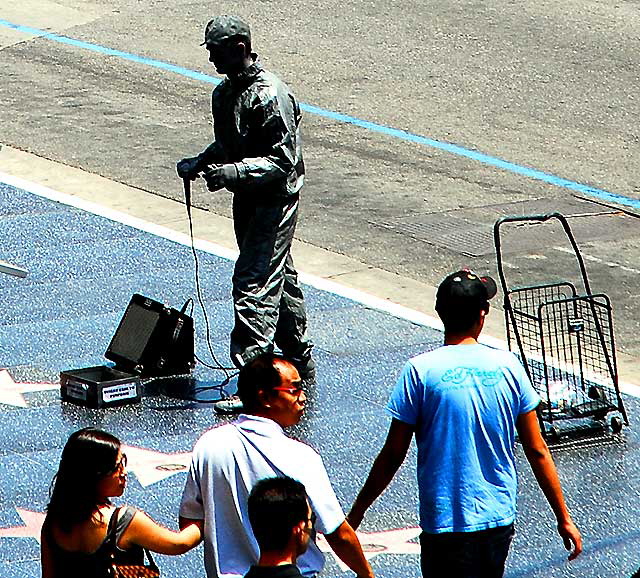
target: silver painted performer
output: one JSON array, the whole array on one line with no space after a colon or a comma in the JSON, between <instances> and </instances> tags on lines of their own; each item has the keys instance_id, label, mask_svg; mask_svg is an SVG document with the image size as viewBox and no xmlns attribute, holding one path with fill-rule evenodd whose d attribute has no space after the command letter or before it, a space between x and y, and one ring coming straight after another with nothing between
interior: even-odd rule
<instances>
[{"instance_id":1,"label":"silver painted performer","mask_svg":"<svg viewBox=\"0 0 640 578\"><path fill-rule=\"evenodd\" d=\"M224 187L233 193L233 213L235 234L240 252L232 278L235 322L231 335L230 354L235 365L241 367L259 354L273 352L275 345L293 362L306 384L315 383L315 364L311 355L312 344L307 335L307 321L304 300L290 252L296 225L300 191L303 185L304 173L299 126L301 119L300 107L295 97L282 81L262 68L251 48L251 33L248 25L238 17L225 15L214 18L206 26L204 43L217 72L227 76L212 93L212 111L215 141L199 154L176 163L179 177L195 179L199 174L206 180L208 189L212 192Z\"/></svg>"}]
</instances>

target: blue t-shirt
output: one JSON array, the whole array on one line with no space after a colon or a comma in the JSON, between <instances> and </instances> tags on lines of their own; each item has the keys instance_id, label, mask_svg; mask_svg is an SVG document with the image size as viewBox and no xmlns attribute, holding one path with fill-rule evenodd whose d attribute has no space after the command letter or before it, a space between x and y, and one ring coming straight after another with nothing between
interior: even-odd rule
<instances>
[{"instance_id":1,"label":"blue t-shirt","mask_svg":"<svg viewBox=\"0 0 640 578\"><path fill-rule=\"evenodd\" d=\"M519 415L535 409L540 401L521 364L512 353L477 344L445 346L413 358L407 362L390 398L387 409L395 419L415 426L418 451L418 477L421 528L428 533L477 531L510 524L515 520L517 479L514 456L515 424Z\"/></svg>"}]
</instances>

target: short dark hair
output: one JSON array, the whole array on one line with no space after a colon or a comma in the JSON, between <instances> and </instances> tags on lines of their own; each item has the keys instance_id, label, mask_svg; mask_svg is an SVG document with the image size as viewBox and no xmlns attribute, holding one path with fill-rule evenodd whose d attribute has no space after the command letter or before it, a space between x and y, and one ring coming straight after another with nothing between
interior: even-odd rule
<instances>
[{"instance_id":1,"label":"short dark hair","mask_svg":"<svg viewBox=\"0 0 640 578\"><path fill-rule=\"evenodd\" d=\"M286 547L292 534L294 527L302 521L307 521L309 516L308 503L305 488L303 484L289 477L275 477L261 480L253 487L248 499L248 513L254 535L262 552L281 551Z\"/></svg>"},{"instance_id":2,"label":"short dark hair","mask_svg":"<svg viewBox=\"0 0 640 578\"><path fill-rule=\"evenodd\" d=\"M278 364L282 362L289 363L284 357L273 354L261 354L242 367L239 373L237 385L238 393L245 409L250 411L259 407L258 390L269 392L282 383L282 377L278 368Z\"/></svg>"},{"instance_id":3,"label":"short dark hair","mask_svg":"<svg viewBox=\"0 0 640 578\"><path fill-rule=\"evenodd\" d=\"M487 301L485 306L465 308L461 308L450 310L438 310L438 314L447 332L455 334L459 334L471 330L478 321L480 317L480 311L489 312L489 304Z\"/></svg>"}]
</instances>

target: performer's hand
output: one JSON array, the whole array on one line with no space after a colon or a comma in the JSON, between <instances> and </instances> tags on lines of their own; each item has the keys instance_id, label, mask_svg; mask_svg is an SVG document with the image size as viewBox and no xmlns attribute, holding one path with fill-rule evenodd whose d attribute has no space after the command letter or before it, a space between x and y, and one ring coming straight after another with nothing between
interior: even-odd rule
<instances>
[{"instance_id":1,"label":"performer's hand","mask_svg":"<svg viewBox=\"0 0 640 578\"><path fill-rule=\"evenodd\" d=\"M233 184L238 180L238 173L236 165L232 163L229 164L208 166L203 170L202 175L206 182L208 190L213 192Z\"/></svg>"},{"instance_id":2,"label":"performer's hand","mask_svg":"<svg viewBox=\"0 0 640 578\"><path fill-rule=\"evenodd\" d=\"M200 159L197 155L196 157L188 157L183 159L177 163L176 168L178 176L183 179L188 178L194 180L197 178L200 167Z\"/></svg>"}]
</instances>

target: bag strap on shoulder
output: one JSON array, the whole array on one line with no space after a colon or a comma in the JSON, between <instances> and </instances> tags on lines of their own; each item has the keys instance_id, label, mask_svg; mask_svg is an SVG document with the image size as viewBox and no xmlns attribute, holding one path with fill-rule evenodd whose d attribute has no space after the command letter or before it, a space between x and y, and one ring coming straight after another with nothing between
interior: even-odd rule
<instances>
[{"instance_id":1,"label":"bag strap on shoulder","mask_svg":"<svg viewBox=\"0 0 640 578\"><path fill-rule=\"evenodd\" d=\"M112 562L113 563L117 546L116 542L117 530L117 524L120 512L123 508L118 506L112 514L108 527L107 534L107 539L109 546L109 555ZM154 571L159 572L159 569L151 553L147 548L143 548L144 553L148 561L150 566Z\"/></svg>"},{"instance_id":2,"label":"bag strap on shoulder","mask_svg":"<svg viewBox=\"0 0 640 578\"><path fill-rule=\"evenodd\" d=\"M117 524L119 517L121 507L117 507L112 514L108 525L106 539L109 546L109 550L112 557L115 555L116 542Z\"/></svg>"},{"instance_id":3,"label":"bag strap on shoulder","mask_svg":"<svg viewBox=\"0 0 640 578\"><path fill-rule=\"evenodd\" d=\"M159 569L156 563L151 554L151 551L146 548L143 548L145 554L149 563L150 567L154 570L159 572Z\"/></svg>"}]
</instances>

